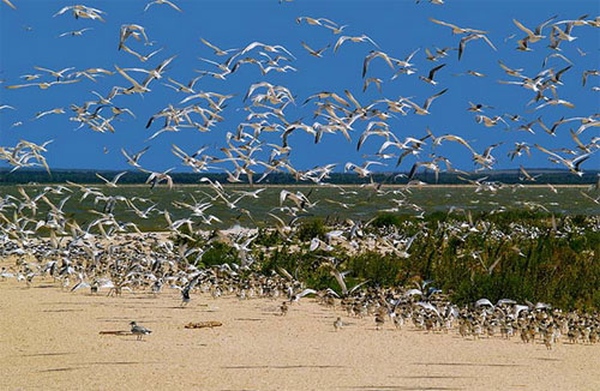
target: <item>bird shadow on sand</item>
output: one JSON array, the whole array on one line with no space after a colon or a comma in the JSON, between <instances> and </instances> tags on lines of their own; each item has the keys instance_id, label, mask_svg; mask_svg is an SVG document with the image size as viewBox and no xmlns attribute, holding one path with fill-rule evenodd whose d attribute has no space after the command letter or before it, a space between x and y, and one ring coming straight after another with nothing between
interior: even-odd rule
<instances>
[{"instance_id":1,"label":"bird shadow on sand","mask_svg":"<svg viewBox=\"0 0 600 391\"><path fill-rule=\"evenodd\" d=\"M428 387L416 386L397 386L391 385L387 386L383 385L378 385L376 386L357 386L347 387L348 389L352 389L368 391L390 390L425 391L442 391L457 390L461 390L464 388L448 387L440 387L434 386Z\"/></svg>"},{"instance_id":2,"label":"bird shadow on sand","mask_svg":"<svg viewBox=\"0 0 600 391\"><path fill-rule=\"evenodd\" d=\"M81 367L62 367L58 368L51 368L37 371L40 373L59 372L65 372L77 370L82 369Z\"/></svg>"},{"instance_id":3,"label":"bird shadow on sand","mask_svg":"<svg viewBox=\"0 0 600 391\"><path fill-rule=\"evenodd\" d=\"M478 367L520 367L524 365L514 364L492 363L484 363L454 362L416 362L411 365L425 366L429 366L433 365L438 366L457 366Z\"/></svg>"},{"instance_id":4,"label":"bird shadow on sand","mask_svg":"<svg viewBox=\"0 0 600 391\"><path fill-rule=\"evenodd\" d=\"M261 322L267 320L263 318L236 318L233 320L238 321L252 321Z\"/></svg>"},{"instance_id":5,"label":"bird shadow on sand","mask_svg":"<svg viewBox=\"0 0 600 391\"><path fill-rule=\"evenodd\" d=\"M163 364L162 362L158 361L105 361L103 362L87 362L83 364L86 366L93 366L102 365L106 366L117 365L137 365L158 364Z\"/></svg>"},{"instance_id":6,"label":"bird shadow on sand","mask_svg":"<svg viewBox=\"0 0 600 391\"><path fill-rule=\"evenodd\" d=\"M221 368L226 369L242 369L240 370L249 369L335 369L344 368L344 366L334 365L276 365L272 366L268 365L241 365L237 366L225 366Z\"/></svg>"},{"instance_id":7,"label":"bird shadow on sand","mask_svg":"<svg viewBox=\"0 0 600 391\"><path fill-rule=\"evenodd\" d=\"M46 309L48 310L44 310L41 312L48 313L55 313L72 312L82 312L85 310L81 309L58 309L54 310Z\"/></svg>"},{"instance_id":8,"label":"bird shadow on sand","mask_svg":"<svg viewBox=\"0 0 600 391\"><path fill-rule=\"evenodd\" d=\"M23 357L37 357L56 356L62 356L75 354L75 352L58 352L54 353L42 353L26 354L20 355Z\"/></svg>"},{"instance_id":9,"label":"bird shadow on sand","mask_svg":"<svg viewBox=\"0 0 600 391\"><path fill-rule=\"evenodd\" d=\"M410 379L464 379L473 378L473 376L465 376L451 375L447 376L441 375L412 375L410 376L397 376L397 378Z\"/></svg>"},{"instance_id":10,"label":"bird shadow on sand","mask_svg":"<svg viewBox=\"0 0 600 391\"><path fill-rule=\"evenodd\" d=\"M164 363L157 361L112 361L108 362L87 362L77 366L69 367L64 367L43 369L38 371L40 373L61 372L65 372L79 370L84 369L88 367L107 366L134 365L141 365L156 364L160 365Z\"/></svg>"},{"instance_id":11,"label":"bird shadow on sand","mask_svg":"<svg viewBox=\"0 0 600 391\"><path fill-rule=\"evenodd\" d=\"M563 361L563 360L556 358L552 358L536 357L535 360L544 361L558 362Z\"/></svg>"}]
</instances>

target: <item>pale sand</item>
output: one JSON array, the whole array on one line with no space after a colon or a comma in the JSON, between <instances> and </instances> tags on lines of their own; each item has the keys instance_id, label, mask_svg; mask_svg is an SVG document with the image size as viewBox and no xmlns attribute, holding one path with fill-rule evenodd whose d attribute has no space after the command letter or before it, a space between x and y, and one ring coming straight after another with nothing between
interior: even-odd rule
<instances>
[{"instance_id":1,"label":"pale sand","mask_svg":"<svg viewBox=\"0 0 600 391\"><path fill-rule=\"evenodd\" d=\"M194 294L188 308L180 308L179 292L167 289L158 296L124 293L122 297L107 297L106 292L94 296L82 291L71 293L60 289L49 280L39 280L30 288L13 280L0 281L0 390L77 390L179 390L513 390L600 390L600 345L559 344L550 352L540 343L524 345L517 336L509 341L498 338L476 340L464 339L455 334L427 334L408 325L397 331L388 321L380 332L375 329L372 317L361 319L346 317L345 313L320 306L309 298L291 306L286 317L278 315L281 300L255 299L241 301L234 296L215 299L206 295ZM101 331L128 330L131 319L154 331L140 342L133 336L99 335ZM221 328L188 330L183 327L187 322L222 321ZM334 332L333 321L340 315L346 324L342 330Z\"/></svg>"}]
</instances>

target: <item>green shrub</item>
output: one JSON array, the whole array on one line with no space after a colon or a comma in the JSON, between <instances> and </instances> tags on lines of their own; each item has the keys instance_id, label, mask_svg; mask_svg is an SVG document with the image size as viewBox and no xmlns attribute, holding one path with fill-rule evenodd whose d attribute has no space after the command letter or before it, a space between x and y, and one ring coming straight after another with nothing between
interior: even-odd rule
<instances>
[{"instance_id":1,"label":"green shrub","mask_svg":"<svg viewBox=\"0 0 600 391\"><path fill-rule=\"evenodd\" d=\"M237 250L233 247L221 241L213 241L208 249L206 249L201 258L200 264L205 267L209 267L217 265L221 265L226 263L230 265L234 263L239 263L238 258Z\"/></svg>"},{"instance_id":2,"label":"green shrub","mask_svg":"<svg viewBox=\"0 0 600 391\"><path fill-rule=\"evenodd\" d=\"M396 227L400 227L405 220L399 215L391 213L380 213L372 220L370 225L375 228Z\"/></svg>"},{"instance_id":3,"label":"green shrub","mask_svg":"<svg viewBox=\"0 0 600 391\"><path fill-rule=\"evenodd\" d=\"M352 271L351 276L354 276L358 282L368 280L373 284L383 286L390 286L402 284L407 280L407 273L402 264L402 259L392 255L383 255L377 252L372 251L368 251L352 257L347 261L347 268Z\"/></svg>"},{"instance_id":4,"label":"green shrub","mask_svg":"<svg viewBox=\"0 0 600 391\"><path fill-rule=\"evenodd\" d=\"M325 239L325 234L327 231L325 224L322 218L315 218L306 220L301 223L297 230L297 236L300 241L305 242L317 237L323 240Z\"/></svg>"}]
</instances>

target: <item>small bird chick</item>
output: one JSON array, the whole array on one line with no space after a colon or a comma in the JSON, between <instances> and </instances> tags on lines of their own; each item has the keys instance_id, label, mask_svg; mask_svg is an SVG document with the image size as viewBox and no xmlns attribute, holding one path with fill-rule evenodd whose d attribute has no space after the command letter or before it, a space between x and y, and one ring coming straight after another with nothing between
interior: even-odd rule
<instances>
[{"instance_id":1,"label":"small bird chick","mask_svg":"<svg viewBox=\"0 0 600 391\"><path fill-rule=\"evenodd\" d=\"M342 329L343 323L341 317L338 317L333 323L335 331Z\"/></svg>"},{"instance_id":2,"label":"small bird chick","mask_svg":"<svg viewBox=\"0 0 600 391\"><path fill-rule=\"evenodd\" d=\"M287 314L288 310L287 302L284 301L280 307L281 315L281 316L285 316Z\"/></svg>"}]
</instances>

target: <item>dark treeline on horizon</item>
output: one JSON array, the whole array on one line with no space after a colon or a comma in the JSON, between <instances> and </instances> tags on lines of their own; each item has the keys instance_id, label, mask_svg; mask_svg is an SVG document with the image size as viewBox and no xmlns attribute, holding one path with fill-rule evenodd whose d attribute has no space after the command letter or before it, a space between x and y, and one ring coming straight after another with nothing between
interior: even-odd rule
<instances>
[{"instance_id":1,"label":"dark treeline on horizon","mask_svg":"<svg viewBox=\"0 0 600 391\"><path fill-rule=\"evenodd\" d=\"M536 181L527 180L519 170L502 170L471 172L466 174L452 173L440 173L437 179L434 172L417 173L412 179L431 184L453 185L470 183L466 179L473 181L483 178L485 182L498 182L506 184L570 184L577 185L594 184L598 182L600 177L600 170L593 170L585 172L581 177L566 170L540 169L531 169L527 171ZM24 169L11 172L7 169L0 169L0 185L29 184L64 184L68 181L81 184L100 184L105 183L95 175L98 173L110 180L121 171L103 170L71 170L65 169L52 171L51 174L43 170ZM397 173L375 173L369 177L361 177L353 173L332 173L325 182L335 184L362 184L371 182L383 184L396 184L401 185L409 182L405 174ZM204 177L224 183L228 183L228 176L224 173L170 173L175 184L199 184L200 179ZM264 185L275 184L312 184L311 180L299 181L293 175L285 173L270 173L260 184ZM142 184L146 182L148 174L135 171L129 171L119 179L118 184ZM255 181L262 177L260 172L254 175ZM239 184L248 183L245 176Z\"/></svg>"}]
</instances>

